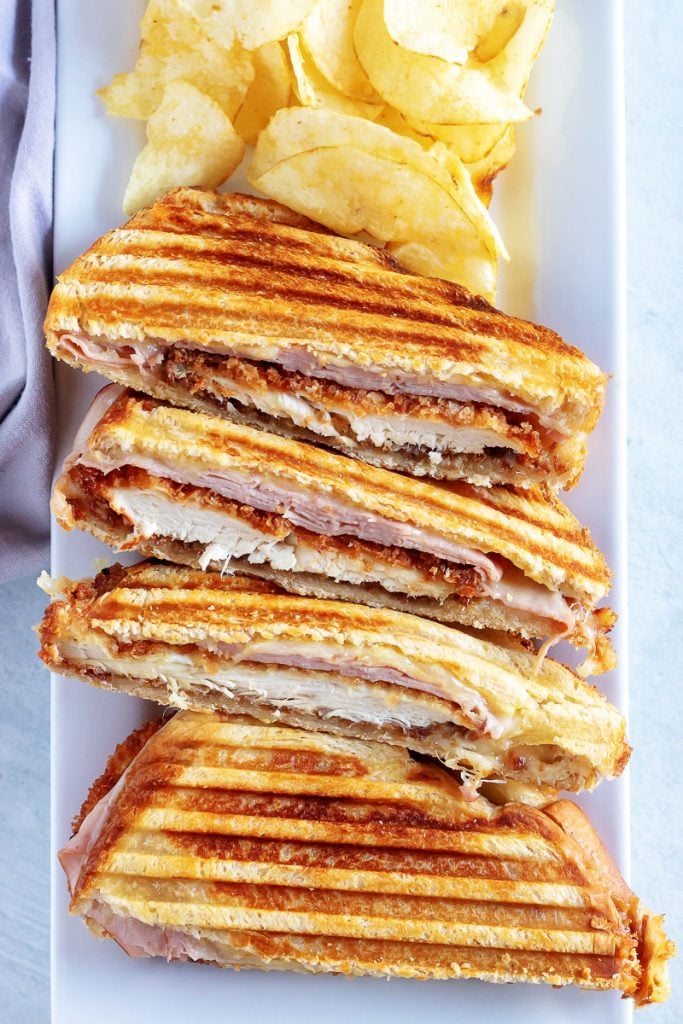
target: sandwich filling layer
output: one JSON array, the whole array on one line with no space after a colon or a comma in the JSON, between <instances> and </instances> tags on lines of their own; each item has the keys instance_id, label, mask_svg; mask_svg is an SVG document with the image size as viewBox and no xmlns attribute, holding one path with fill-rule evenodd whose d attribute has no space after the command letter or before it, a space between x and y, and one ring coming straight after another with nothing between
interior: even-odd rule
<instances>
[{"instance_id":1,"label":"sandwich filling layer","mask_svg":"<svg viewBox=\"0 0 683 1024\"><path fill-rule=\"evenodd\" d=\"M371 671L360 664L339 665L333 657L313 659L310 651L300 655L280 647L269 654L251 648L245 660L214 645L201 645L192 652L157 643L118 644L110 637L91 634L86 639L67 638L59 644L60 670L179 708L207 708L251 714L259 720L298 724L344 735L382 736L386 742L402 745L440 759L463 776L463 792L474 795L481 780L509 779L578 791L593 786L598 779L590 759L568 752L559 742L525 743L516 733L520 723L498 721L489 713L480 714L478 728L471 695L462 691L469 712L435 686L428 686L388 667ZM453 693L452 678L447 688Z\"/></svg>"},{"instance_id":2,"label":"sandwich filling layer","mask_svg":"<svg viewBox=\"0 0 683 1024\"><path fill-rule=\"evenodd\" d=\"M116 565L91 581L56 583L69 596L49 606L41 630L41 656L55 671L72 673L93 682L179 706L227 708L298 724L373 736L436 756L478 778L497 777L577 789L620 771L628 752L623 740L624 720L597 692L564 667L548 659L536 673L531 654L484 641L414 616L342 602L295 597L264 581L195 571L179 566L143 563L128 569Z\"/></svg>"},{"instance_id":3,"label":"sandwich filling layer","mask_svg":"<svg viewBox=\"0 0 683 1024\"><path fill-rule=\"evenodd\" d=\"M391 468L408 468L417 475L448 479L465 478L476 484L501 479L527 486L546 479L566 487L575 482L574 464L581 442L538 420L532 409L492 389L471 386L422 388L413 379L404 381L356 369L328 368L329 374L297 355L293 365L304 370L251 361L152 342L116 345L103 339L64 334L59 341L61 353L103 370L134 370L141 378L136 385L153 392L155 382L171 388L177 400L188 394L213 410L277 432L293 428L294 434Z\"/></svg>"},{"instance_id":4,"label":"sandwich filling layer","mask_svg":"<svg viewBox=\"0 0 683 1024\"><path fill-rule=\"evenodd\" d=\"M71 469L62 488L76 524L94 516L93 498L107 504L100 517L119 530L118 550L140 547L144 542L165 539L182 543L190 549L192 563L202 568L226 572L268 566L278 572L278 579L286 584L288 575L323 577L360 587L378 583L387 593L434 600L439 606L456 599L464 606L485 600L504 605L526 625L521 629L537 639L575 635L582 617L579 605L527 578L512 565L499 558L493 566L500 578L492 579L475 566L451 562L437 556L402 547L362 540L348 535L328 537L292 523L282 515L261 512L239 502L209 493L206 489L174 481L130 466L106 474L79 464Z\"/></svg>"}]
</instances>

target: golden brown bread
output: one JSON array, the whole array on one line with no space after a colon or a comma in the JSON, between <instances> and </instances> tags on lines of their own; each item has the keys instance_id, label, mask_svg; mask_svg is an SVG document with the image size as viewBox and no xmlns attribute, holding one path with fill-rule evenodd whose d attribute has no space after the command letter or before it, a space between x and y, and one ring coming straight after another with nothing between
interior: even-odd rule
<instances>
[{"instance_id":1,"label":"golden brown bread","mask_svg":"<svg viewBox=\"0 0 683 1024\"><path fill-rule=\"evenodd\" d=\"M51 298L45 325L48 346L55 355L86 370L97 369L114 380L180 404L232 414L205 389L208 372L186 381L167 372L165 361L173 350L279 365L285 373L295 371L332 381L339 372L380 375L363 385L379 392L409 386L415 393L429 396L454 385L468 392L459 400L504 408L511 428L520 420L527 430L542 429L545 454L501 465L502 479L523 480L519 467L527 467L532 478L568 486L576 482L585 458L585 436L594 428L603 405L606 377L592 362L550 330L501 313L459 286L402 272L383 251L328 234L275 203L178 188L96 243L61 276ZM346 453L398 466L401 450L351 441ZM484 467L471 458L454 462L452 474L498 480L492 460ZM427 451L416 454L416 472L431 473ZM287 431L287 414L281 411L269 425ZM106 346L118 345L125 358L117 358ZM79 349L80 339L91 340L90 349Z\"/></svg>"},{"instance_id":2,"label":"golden brown bread","mask_svg":"<svg viewBox=\"0 0 683 1024\"><path fill-rule=\"evenodd\" d=\"M206 961L223 966L428 978L472 977L496 982L523 981L619 990L639 1004L664 1000L668 993L665 962L675 951L661 929L661 918L650 917L627 887L580 809L562 800L540 810L513 803L498 808L482 797L465 801L450 774L385 745L260 724L241 717L180 712L149 738L140 752L137 738L105 775L109 787L128 759L133 758L115 789L80 822L80 830L60 854L72 894L71 907L97 935L114 937L130 954Z\"/></svg>"},{"instance_id":3,"label":"golden brown bread","mask_svg":"<svg viewBox=\"0 0 683 1024\"><path fill-rule=\"evenodd\" d=\"M559 663L546 659L540 669L535 655L514 647L505 647L411 615L347 603L294 596L265 581L152 563L142 563L130 568L115 566L80 584L60 579L51 589L67 595L48 606L41 628L41 658L53 671L175 706L239 711L267 721L280 721L328 732L379 739L437 757L472 779L508 779L576 791L620 773L629 757L623 717L600 694Z\"/></svg>"}]
</instances>

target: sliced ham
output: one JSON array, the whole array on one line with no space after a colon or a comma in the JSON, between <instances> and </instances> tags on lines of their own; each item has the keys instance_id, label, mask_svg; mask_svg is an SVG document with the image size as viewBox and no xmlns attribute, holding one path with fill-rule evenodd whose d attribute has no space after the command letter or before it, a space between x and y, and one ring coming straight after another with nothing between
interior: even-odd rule
<instances>
[{"instance_id":1,"label":"sliced ham","mask_svg":"<svg viewBox=\"0 0 683 1024\"><path fill-rule=\"evenodd\" d=\"M515 610L539 616L561 626L561 635L566 635L573 630L576 624L576 613L561 592L554 592L527 577L515 566L507 563L499 580L489 581L485 584L486 593L492 598ZM559 639L557 625L554 630L555 640Z\"/></svg>"},{"instance_id":2,"label":"sliced ham","mask_svg":"<svg viewBox=\"0 0 683 1024\"><path fill-rule=\"evenodd\" d=\"M126 773L125 771L118 781L108 793L100 800L84 819L78 831L58 853L60 863L67 876L70 891L73 893L82 869L90 851L97 840L106 821L109 809L122 787Z\"/></svg>"},{"instance_id":3,"label":"sliced ham","mask_svg":"<svg viewBox=\"0 0 683 1024\"><path fill-rule=\"evenodd\" d=\"M462 383L442 382L415 374L408 374L395 370L386 370L379 366L366 368L355 365L321 364L317 358L304 347L280 349L278 362L284 369L303 373L309 376L331 380L343 386L383 392L389 394L411 394L429 397L450 399L461 402L477 402L519 413L534 414L535 410L529 405L493 388Z\"/></svg>"},{"instance_id":4,"label":"sliced ham","mask_svg":"<svg viewBox=\"0 0 683 1024\"><path fill-rule=\"evenodd\" d=\"M474 566L485 579L499 580L503 572L494 561L483 553L454 543L436 533L392 520L343 502L330 494L313 494L291 483L286 486L281 482L263 477L256 480L235 471L212 471L198 472L183 470L165 461L152 459L131 453L119 458L98 453L94 457L86 453L77 457L78 462L106 473L129 465L175 482L212 490L224 497L264 511L279 513L292 523L314 532L331 536L351 535L370 542L421 551L457 564Z\"/></svg>"},{"instance_id":5,"label":"sliced ham","mask_svg":"<svg viewBox=\"0 0 683 1024\"><path fill-rule=\"evenodd\" d=\"M475 402L533 417L540 424L552 431L556 441L570 436L554 418L507 393L486 385L472 385L471 381L438 381L433 378L378 366L362 367L355 364L327 362L323 364L304 346L293 346L288 348L280 347L273 361L283 369L334 382L343 386L383 392L387 394L407 394L449 399L460 402ZM78 333L62 333L60 337L59 346L76 360L84 359L96 366L124 368L135 364L145 373L153 373L163 360L164 353L174 346L160 339L128 340L118 345L111 341ZM220 354L240 358L255 359L252 351L241 351L238 342L233 348L223 347ZM212 352L210 348L192 344L192 350Z\"/></svg>"},{"instance_id":6,"label":"sliced ham","mask_svg":"<svg viewBox=\"0 0 683 1024\"><path fill-rule=\"evenodd\" d=\"M124 389L118 384L109 384L100 390L94 397L78 430L74 440L71 452L65 461L64 468L68 469L78 462L87 446L88 440L94 429L109 408Z\"/></svg>"},{"instance_id":7,"label":"sliced ham","mask_svg":"<svg viewBox=\"0 0 683 1024\"><path fill-rule=\"evenodd\" d=\"M221 963L215 944L206 939L196 938L189 934L175 929L148 924L124 913L118 914L108 906L98 901L93 901L84 915L98 925L129 955L137 958L151 956L163 957L168 961L206 960Z\"/></svg>"}]
</instances>

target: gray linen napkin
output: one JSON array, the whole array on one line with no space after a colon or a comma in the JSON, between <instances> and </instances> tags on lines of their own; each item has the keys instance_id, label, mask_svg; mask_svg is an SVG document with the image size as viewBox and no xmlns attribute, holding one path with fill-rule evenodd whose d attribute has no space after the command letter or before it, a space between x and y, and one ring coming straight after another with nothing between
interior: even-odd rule
<instances>
[{"instance_id":1,"label":"gray linen napkin","mask_svg":"<svg viewBox=\"0 0 683 1024\"><path fill-rule=\"evenodd\" d=\"M49 521L48 502L53 460L54 402L51 360L43 344L42 325L51 277L55 79L55 31L54 0L1 0L0 5L0 583L23 576L47 563L49 547Z\"/></svg>"}]
</instances>

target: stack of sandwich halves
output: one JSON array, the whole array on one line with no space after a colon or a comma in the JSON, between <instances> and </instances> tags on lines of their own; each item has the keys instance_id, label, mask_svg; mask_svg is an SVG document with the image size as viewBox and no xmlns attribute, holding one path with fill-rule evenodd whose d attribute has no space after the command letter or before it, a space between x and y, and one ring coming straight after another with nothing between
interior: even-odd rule
<instances>
[{"instance_id":1,"label":"stack of sandwich halves","mask_svg":"<svg viewBox=\"0 0 683 1024\"><path fill-rule=\"evenodd\" d=\"M183 709L164 724L148 725L119 747L74 825L76 833L62 853L76 914L131 953L236 966L434 978L464 977L618 989L642 1003L664 999L670 942L623 881L582 811L557 791L579 792L621 772L629 757L623 717L585 678L613 667L608 567L588 534L556 495L577 482L604 397L605 374L551 331L505 315L454 285L401 272L382 251L328 233L274 202L179 188L99 240L61 276L45 320L48 346L59 359L110 378L86 417L54 490L53 511L62 527L87 530L119 551L139 551L147 560L79 581L58 580L41 628L42 658L55 672ZM551 657L559 641L577 648L576 672Z\"/></svg>"}]
</instances>

